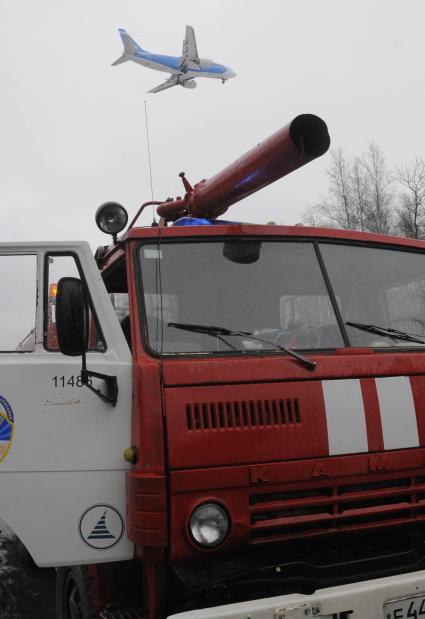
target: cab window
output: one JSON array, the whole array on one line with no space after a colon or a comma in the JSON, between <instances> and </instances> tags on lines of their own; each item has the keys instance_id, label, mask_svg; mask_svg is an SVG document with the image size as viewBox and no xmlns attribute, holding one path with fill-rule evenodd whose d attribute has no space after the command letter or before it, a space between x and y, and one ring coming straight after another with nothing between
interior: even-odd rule
<instances>
[{"instance_id":1,"label":"cab window","mask_svg":"<svg viewBox=\"0 0 425 619\"><path fill-rule=\"evenodd\" d=\"M156 353L230 354L269 353L279 351L279 346L301 349L330 349L344 346L343 340L313 243L281 240L238 239L179 242L144 243L139 250L143 295L141 315L144 316L148 347Z\"/></svg>"},{"instance_id":2,"label":"cab window","mask_svg":"<svg viewBox=\"0 0 425 619\"><path fill-rule=\"evenodd\" d=\"M31 352L35 350L36 297L37 293L37 257L33 255L0 255L0 287L2 298L0 306L0 352Z\"/></svg>"},{"instance_id":3,"label":"cab window","mask_svg":"<svg viewBox=\"0 0 425 619\"><path fill-rule=\"evenodd\" d=\"M425 257L424 253L383 248L329 244L321 244L321 251L332 286L340 301L340 310L351 346L384 347L425 347Z\"/></svg>"}]
</instances>

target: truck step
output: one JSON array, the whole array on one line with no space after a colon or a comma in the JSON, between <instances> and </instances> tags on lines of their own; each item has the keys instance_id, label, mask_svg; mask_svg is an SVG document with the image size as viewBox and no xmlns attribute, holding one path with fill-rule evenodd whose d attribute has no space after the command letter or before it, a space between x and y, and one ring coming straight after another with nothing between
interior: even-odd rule
<instances>
[{"instance_id":1,"label":"truck step","mask_svg":"<svg viewBox=\"0 0 425 619\"><path fill-rule=\"evenodd\" d=\"M102 619L144 619L145 615L141 607L116 607L107 609L100 613L99 617Z\"/></svg>"}]
</instances>

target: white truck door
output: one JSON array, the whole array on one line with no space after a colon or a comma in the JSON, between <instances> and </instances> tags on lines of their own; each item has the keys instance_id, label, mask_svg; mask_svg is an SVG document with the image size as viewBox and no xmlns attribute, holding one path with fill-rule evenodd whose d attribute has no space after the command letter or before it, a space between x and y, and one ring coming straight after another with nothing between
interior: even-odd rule
<instances>
[{"instance_id":1,"label":"white truck door","mask_svg":"<svg viewBox=\"0 0 425 619\"><path fill-rule=\"evenodd\" d=\"M84 243L31 244L0 244L0 406L0 516L16 533L39 566L51 566L124 560L133 558L133 546L126 536L125 523L126 510L125 477L127 466L122 453L130 444L131 414L131 354L88 245ZM89 370L118 377L118 400L115 408L80 383L81 358L65 356L59 352L55 332L55 282L59 276L76 275L85 278L90 293L92 315L98 328L91 330L87 366ZM102 380L96 379L94 386L103 389Z\"/></svg>"}]
</instances>

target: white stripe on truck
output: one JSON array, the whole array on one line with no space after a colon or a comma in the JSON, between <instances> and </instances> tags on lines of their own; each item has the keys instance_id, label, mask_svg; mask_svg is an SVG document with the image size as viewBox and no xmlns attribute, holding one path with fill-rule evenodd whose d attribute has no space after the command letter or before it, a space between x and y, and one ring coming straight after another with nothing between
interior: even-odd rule
<instances>
[{"instance_id":1,"label":"white stripe on truck","mask_svg":"<svg viewBox=\"0 0 425 619\"><path fill-rule=\"evenodd\" d=\"M322 381L326 415L329 445L329 455L333 455L364 452L368 452L368 445L364 406L359 379L350 379L346 380L338 380Z\"/></svg>"},{"instance_id":2,"label":"white stripe on truck","mask_svg":"<svg viewBox=\"0 0 425 619\"><path fill-rule=\"evenodd\" d=\"M413 447L419 447L419 440L415 407L409 377L403 376L394 377L375 378L380 408L384 445L385 450Z\"/></svg>"}]
</instances>

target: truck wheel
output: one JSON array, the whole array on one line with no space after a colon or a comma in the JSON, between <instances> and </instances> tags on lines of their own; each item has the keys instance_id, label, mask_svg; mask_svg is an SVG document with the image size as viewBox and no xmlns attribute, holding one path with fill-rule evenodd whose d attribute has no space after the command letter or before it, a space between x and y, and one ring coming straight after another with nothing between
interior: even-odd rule
<instances>
[{"instance_id":1,"label":"truck wheel","mask_svg":"<svg viewBox=\"0 0 425 619\"><path fill-rule=\"evenodd\" d=\"M91 594L90 579L87 566L70 566L57 568L56 585L56 615L57 619L94 619L98 617L93 606Z\"/></svg>"}]
</instances>

